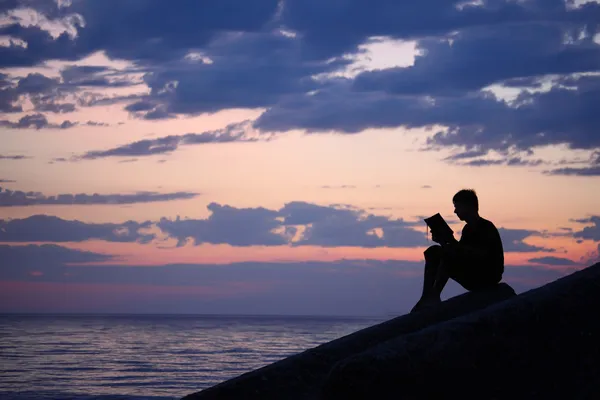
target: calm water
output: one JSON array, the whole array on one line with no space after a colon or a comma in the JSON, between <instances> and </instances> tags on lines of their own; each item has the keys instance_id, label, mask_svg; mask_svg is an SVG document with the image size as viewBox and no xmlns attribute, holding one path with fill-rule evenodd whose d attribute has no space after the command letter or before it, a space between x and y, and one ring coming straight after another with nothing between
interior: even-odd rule
<instances>
[{"instance_id":1,"label":"calm water","mask_svg":"<svg viewBox=\"0 0 600 400\"><path fill-rule=\"evenodd\" d=\"M222 381L379 322L385 319L307 317L223 316L0 316L0 399L75 399L79 400L138 399L175 399L213 385Z\"/></svg>"}]
</instances>

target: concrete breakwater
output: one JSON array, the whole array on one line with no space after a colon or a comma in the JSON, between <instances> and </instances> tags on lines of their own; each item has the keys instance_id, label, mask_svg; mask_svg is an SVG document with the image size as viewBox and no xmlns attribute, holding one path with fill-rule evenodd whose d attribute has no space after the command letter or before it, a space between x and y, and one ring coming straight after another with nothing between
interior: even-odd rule
<instances>
[{"instance_id":1,"label":"concrete breakwater","mask_svg":"<svg viewBox=\"0 0 600 400\"><path fill-rule=\"evenodd\" d=\"M366 350L378 344L405 334L418 331L428 326L452 319L464 314L476 311L498 302L515 296L514 290L506 284L500 284L493 290L477 293L467 293L447 300L434 310L430 310L400 316L384 322L361 330L258 369L247 373L204 390L184 397L185 400L231 399L259 399L263 400L276 399L315 399L320 395L321 389L331 369L337 362Z\"/></svg>"},{"instance_id":2,"label":"concrete breakwater","mask_svg":"<svg viewBox=\"0 0 600 400\"><path fill-rule=\"evenodd\" d=\"M461 398L492 399L547 398L600 399L600 263L592 266L517 296L509 285L501 284L489 291L465 294L449 299L436 308L397 317L319 346L185 397L184 400L229 399L310 399L329 400Z\"/></svg>"}]
</instances>

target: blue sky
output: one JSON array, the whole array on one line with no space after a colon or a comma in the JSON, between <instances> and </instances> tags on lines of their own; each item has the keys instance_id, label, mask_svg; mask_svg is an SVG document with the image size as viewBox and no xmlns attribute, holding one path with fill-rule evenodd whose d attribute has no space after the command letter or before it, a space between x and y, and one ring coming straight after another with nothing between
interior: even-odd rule
<instances>
[{"instance_id":1,"label":"blue sky","mask_svg":"<svg viewBox=\"0 0 600 400\"><path fill-rule=\"evenodd\" d=\"M600 249L600 210L597 205L600 171L600 3L593 1L536 0L463 2L430 0L415 2L349 0L330 2L312 0L104 1L8 0L0 4L0 312L84 312L243 313L374 315L407 311L418 297L427 238L422 218L440 211L459 235L462 225L452 213L451 197L460 188L474 188L480 196L481 214L499 227L506 253L506 280L521 292L597 262ZM451 284L445 297L462 291Z\"/></svg>"}]
</instances>

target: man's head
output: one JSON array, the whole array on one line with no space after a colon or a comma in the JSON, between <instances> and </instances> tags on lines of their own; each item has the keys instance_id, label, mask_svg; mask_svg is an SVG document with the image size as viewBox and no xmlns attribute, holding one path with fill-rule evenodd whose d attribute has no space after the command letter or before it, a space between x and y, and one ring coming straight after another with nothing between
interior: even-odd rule
<instances>
[{"instance_id":1,"label":"man's head","mask_svg":"<svg viewBox=\"0 0 600 400\"><path fill-rule=\"evenodd\" d=\"M478 212L479 208L477 195L473 189L462 189L454 195L452 200L454 205L454 212L460 220L465 221L469 221L479 216Z\"/></svg>"}]
</instances>

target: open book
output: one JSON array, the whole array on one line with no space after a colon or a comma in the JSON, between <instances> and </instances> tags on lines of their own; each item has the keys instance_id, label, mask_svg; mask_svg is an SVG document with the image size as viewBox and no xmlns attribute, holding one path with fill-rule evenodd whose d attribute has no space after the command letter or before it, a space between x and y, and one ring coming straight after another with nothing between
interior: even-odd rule
<instances>
[{"instance_id":1,"label":"open book","mask_svg":"<svg viewBox=\"0 0 600 400\"><path fill-rule=\"evenodd\" d=\"M425 218L424 220L431 231L433 235L439 238L452 237L453 235L453 231L440 214L438 213L428 218Z\"/></svg>"}]
</instances>

